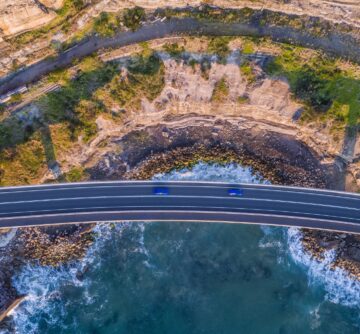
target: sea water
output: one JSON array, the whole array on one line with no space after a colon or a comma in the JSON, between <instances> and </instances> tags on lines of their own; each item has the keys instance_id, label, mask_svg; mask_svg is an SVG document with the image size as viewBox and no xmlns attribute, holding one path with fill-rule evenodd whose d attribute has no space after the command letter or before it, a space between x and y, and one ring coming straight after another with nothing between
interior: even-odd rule
<instances>
[{"instance_id":1,"label":"sea water","mask_svg":"<svg viewBox=\"0 0 360 334\"><path fill-rule=\"evenodd\" d=\"M360 333L360 284L352 279L343 271L328 269L334 255L327 252L324 262L320 263L310 257L302 248L300 230L274 227L207 223L124 223L117 224L100 224L95 228L96 240L83 260L56 268L29 264L13 280L19 293L26 294L27 298L13 314L17 333L25 334L36 333L58 334L65 333L93 334L124 333L158 334L165 333L243 334L262 333L267 334L322 333ZM154 179L206 180L257 183L264 183L261 177L253 174L251 170L234 164L224 166L199 163L190 170L175 171L165 175L157 175Z\"/></svg>"}]
</instances>

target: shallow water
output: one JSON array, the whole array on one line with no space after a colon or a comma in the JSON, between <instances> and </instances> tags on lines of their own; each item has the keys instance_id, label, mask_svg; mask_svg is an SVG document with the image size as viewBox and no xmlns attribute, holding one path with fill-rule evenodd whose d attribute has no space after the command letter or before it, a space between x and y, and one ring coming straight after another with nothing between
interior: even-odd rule
<instances>
[{"instance_id":1,"label":"shallow water","mask_svg":"<svg viewBox=\"0 0 360 334\"><path fill-rule=\"evenodd\" d=\"M264 333L268 334L303 333L360 333L360 315L359 284L352 281L342 271L332 272L324 265L310 259L302 250L298 231L294 229L240 225L184 223L153 223L100 224L96 229L98 236L83 262L56 269L37 266L27 266L14 281L19 292L29 294L28 299L13 313L18 333L143 333ZM205 179L259 183L261 179L252 175L250 170L234 165L224 167L199 164L190 171L186 170L155 178L188 179Z\"/></svg>"}]
</instances>

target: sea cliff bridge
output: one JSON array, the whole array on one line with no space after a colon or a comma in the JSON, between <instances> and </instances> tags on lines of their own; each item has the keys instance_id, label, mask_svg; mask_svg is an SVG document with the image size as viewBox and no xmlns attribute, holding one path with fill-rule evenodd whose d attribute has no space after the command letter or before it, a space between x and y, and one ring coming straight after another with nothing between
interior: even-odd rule
<instances>
[{"instance_id":1,"label":"sea cliff bridge","mask_svg":"<svg viewBox=\"0 0 360 334\"><path fill-rule=\"evenodd\" d=\"M184 181L180 182L144 181L117 181L115 182L91 182L0 188L0 228L114 221L126 221L213 222L259 224L302 227L316 229L356 233L360 233L360 194L313 189L268 185L238 184L207 182L194 182Z\"/></svg>"}]
</instances>

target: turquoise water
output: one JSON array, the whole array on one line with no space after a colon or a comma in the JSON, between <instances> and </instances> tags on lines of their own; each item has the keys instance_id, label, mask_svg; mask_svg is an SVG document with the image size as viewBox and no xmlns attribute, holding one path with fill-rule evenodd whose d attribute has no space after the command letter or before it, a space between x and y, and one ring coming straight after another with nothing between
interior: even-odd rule
<instances>
[{"instance_id":1,"label":"turquoise water","mask_svg":"<svg viewBox=\"0 0 360 334\"><path fill-rule=\"evenodd\" d=\"M341 271L332 271L325 265L312 260L302 251L298 230L292 229L240 225L185 223L154 223L143 223L101 224L96 229L98 237L87 256L82 262L65 266L59 269L37 266L28 266L13 280L19 292L28 294L27 301L20 306L14 314L17 333L87 333L91 334L126 333L150 334L155 333L263 333L267 334L308 333L360 333L360 286ZM205 179L250 182L263 182L259 178L252 176L251 171L235 165L224 167L199 164L191 171L185 170L156 178L189 179ZM326 261L330 262L333 254L329 253Z\"/></svg>"}]
</instances>

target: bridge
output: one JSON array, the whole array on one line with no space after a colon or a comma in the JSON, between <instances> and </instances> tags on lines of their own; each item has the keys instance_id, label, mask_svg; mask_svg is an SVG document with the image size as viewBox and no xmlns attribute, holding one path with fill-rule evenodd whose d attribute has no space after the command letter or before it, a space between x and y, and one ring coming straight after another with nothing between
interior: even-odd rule
<instances>
[{"instance_id":1,"label":"bridge","mask_svg":"<svg viewBox=\"0 0 360 334\"><path fill-rule=\"evenodd\" d=\"M360 233L360 194L314 189L267 185L218 183L208 182L118 181L114 182L93 182L14 187L5 187L0 189L0 228L80 223L118 221L165 221L214 222L260 224L283 226L291 226L343 232Z\"/></svg>"}]
</instances>

